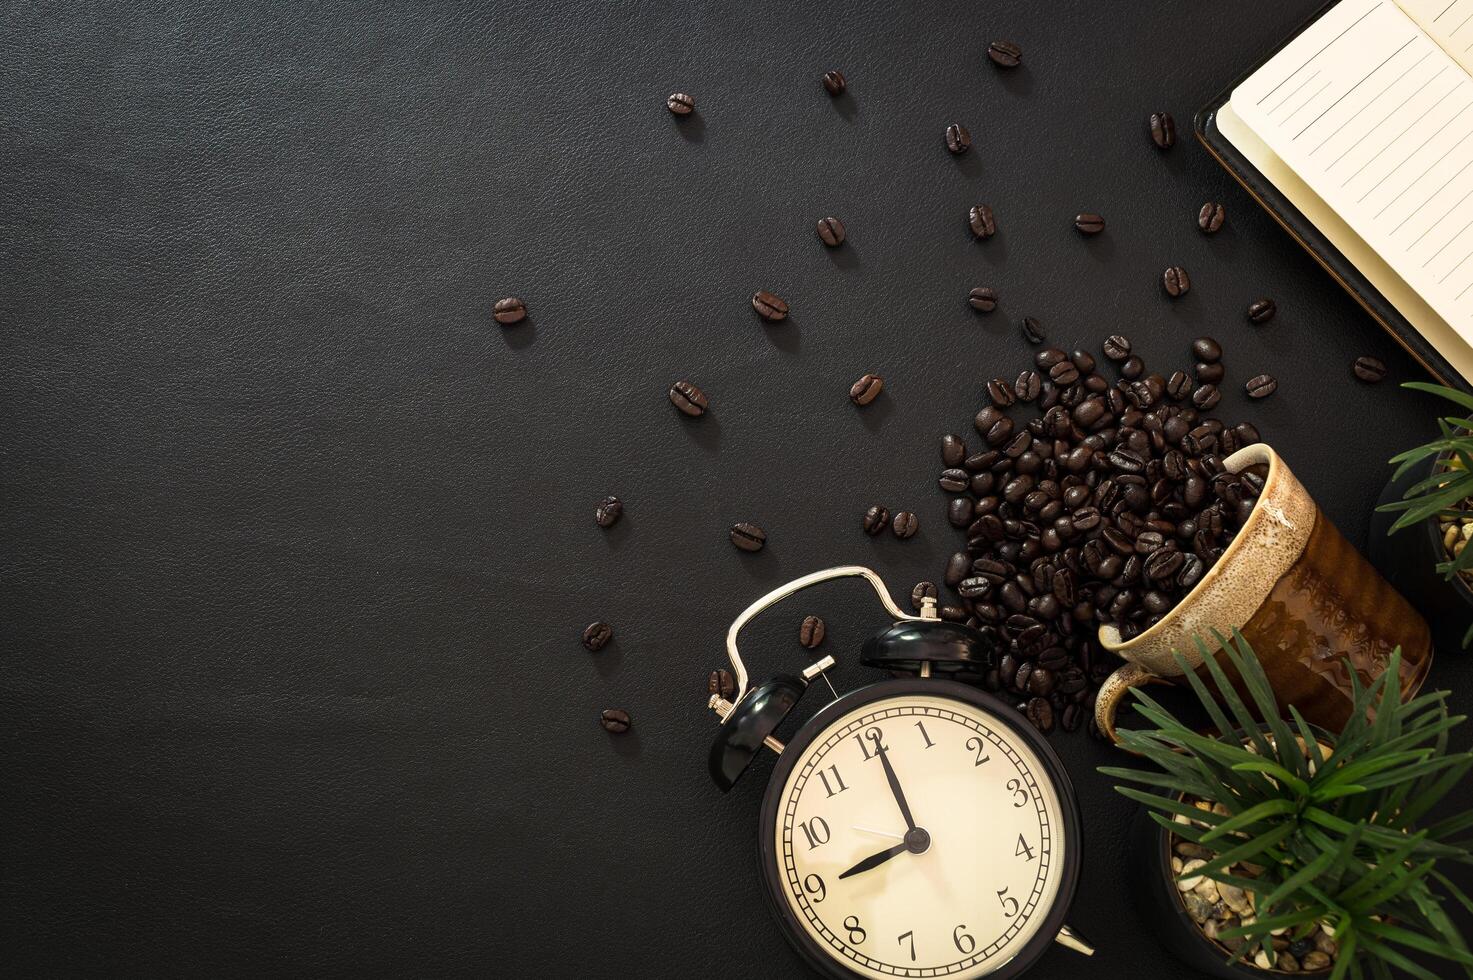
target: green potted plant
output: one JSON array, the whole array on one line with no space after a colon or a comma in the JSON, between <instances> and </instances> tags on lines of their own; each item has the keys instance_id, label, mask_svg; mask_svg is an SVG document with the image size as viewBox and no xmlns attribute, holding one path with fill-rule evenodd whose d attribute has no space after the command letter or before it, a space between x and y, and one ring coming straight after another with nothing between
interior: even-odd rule
<instances>
[{"instance_id":1,"label":"green potted plant","mask_svg":"<svg viewBox=\"0 0 1473 980\"><path fill-rule=\"evenodd\" d=\"M1319 974L1335 978L1390 977L1393 969L1428 980L1473 974L1473 955L1446 911L1449 898L1473 914L1473 903L1445 874L1450 863L1473 861L1460 839L1473 824L1473 811L1434 820L1429 812L1473 767L1473 754L1448 752L1448 732L1464 719L1447 714L1444 692L1424 694L1402 704L1396 684L1400 653L1376 682L1363 686L1351 672L1356 708L1340 732L1314 730L1292 706L1290 722L1280 716L1268 681L1250 645L1236 631L1230 640L1214 634L1220 654L1198 641L1212 685L1183 664L1184 674L1221 737L1204 736L1137 689L1137 709L1155 728L1121 732L1121 746L1157 768L1102 767L1100 772L1144 787L1117 786L1118 791L1145 806L1151 819L1137 821L1138 895L1168 949L1204 973L1225 978L1281 973ZM1436 960L1437 972L1421 964Z\"/></svg>"},{"instance_id":2,"label":"green potted plant","mask_svg":"<svg viewBox=\"0 0 1473 980\"><path fill-rule=\"evenodd\" d=\"M1439 645L1473 642L1473 523L1473 411L1473 395L1430 383L1408 382L1403 387L1441 396L1460 410L1438 419L1440 437L1392 458L1391 464L1397 467L1383 494L1372 529L1371 560L1393 585L1417 607L1431 625Z\"/></svg>"}]
</instances>

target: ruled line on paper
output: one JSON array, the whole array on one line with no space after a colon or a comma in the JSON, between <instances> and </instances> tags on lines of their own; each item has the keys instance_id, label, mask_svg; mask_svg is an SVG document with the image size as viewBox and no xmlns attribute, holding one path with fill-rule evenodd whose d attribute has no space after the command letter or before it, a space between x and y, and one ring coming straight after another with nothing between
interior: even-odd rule
<instances>
[{"instance_id":1,"label":"ruled line on paper","mask_svg":"<svg viewBox=\"0 0 1473 980\"><path fill-rule=\"evenodd\" d=\"M1426 146L1445 132L1441 127L1433 130L1424 141L1420 144L1406 157L1398 164L1385 174L1364 194L1356 202L1361 203L1393 174L1409 161ZM1446 121L1450 123L1464 112L1473 102L1469 102L1452 117Z\"/></svg>"},{"instance_id":2,"label":"ruled line on paper","mask_svg":"<svg viewBox=\"0 0 1473 980\"><path fill-rule=\"evenodd\" d=\"M1286 123L1301 111L1328 88L1332 85L1332 80L1327 79L1321 87L1305 99L1302 104L1282 120Z\"/></svg>"},{"instance_id":3,"label":"ruled line on paper","mask_svg":"<svg viewBox=\"0 0 1473 980\"><path fill-rule=\"evenodd\" d=\"M1410 183L1390 201L1374 216L1378 218L1408 191L1414 187L1424 179L1431 171L1469 138L1469 136L1473 136L1473 128L1470 128L1468 132L1463 135L1453 146L1449 148L1439 157L1425 168L1421 174ZM1471 106L1473 106L1473 102L1471 102L1452 119L1457 118ZM1455 177L1467 169L1467 163L1453 176ZM1394 228L1393 233L1401 227L1400 223L1395 230ZM1451 183L1451 177L1447 183ZM1408 219L1411 215L1407 215ZM1406 222L1404 218L1403 223ZM1424 207L1426 202L1424 202Z\"/></svg>"},{"instance_id":4,"label":"ruled line on paper","mask_svg":"<svg viewBox=\"0 0 1473 980\"><path fill-rule=\"evenodd\" d=\"M1302 89L1314 80L1321 73L1317 70L1309 75L1299 84L1285 94L1284 98L1279 101L1270 111L1270 113L1276 112L1295 95L1299 93Z\"/></svg>"},{"instance_id":5,"label":"ruled line on paper","mask_svg":"<svg viewBox=\"0 0 1473 980\"><path fill-rule=\"evenodd\" d=\"M1407 247L1409 251L1415 247L1425 237L1440 224L1455 213L1457 208L1473 194L1473 188L1469 191L1430 225L1414 240Z\"/></svg>"},{"instance_id":6,"label":"ruled line on paper","mask_svg":"<svg viewBox=\"0 0 1473 980\"><path fill-rule=\"evenodd\" d=\"M1473 166L1473 156L1468 161L1415 209L1406 215L1403 219L1392 231L1393 234L1400 230L1413 216L1429 203L1458 177L1462 175L1470 166ZM1469 195L1465 194L1463 199L1461 199L1452 207L1456 208ZM1408 246L1409 249L1416 244L1416 240ZM1470 130L1470 134L1473 134L1473 130ZM1420 241L1420 235L1417 241Z\"/></svg>"},{"instance_id":7,"label":"ruled line on paper","mask_svg":"<svg viewBox=\"0 0 1473 980\"><path fill-rule=\"evenodd\" d=\"M1296 140L1300 137L1341 101L1393 59L1421 35L1413 35L1390 55L1378 65L1353 85L1318 116L1292 137Z\"/></svg>"},{"instance_id":8,"label":"ruled line on paper","mask_svg":"<svg viewBox=\"0 0 1473 980\"><path fill-rule=\"evenodd\" d=\"M1458 81L1440 98L1432 106L1418 114L1405 128L1389 141L1339 186L1343 188L1383 153L1393 145L1412 128L1424 119L1427 113L1429 113L1455 92L1462 82Z\"/></svg>"},{"instance_id":9,"label":"ruled line on paper","mask_svg":"<svg viewBox=\"0 0 1473 980\"><path fill-rule=\"evenodd\" d=\"M1452 0L1445 9L1434 18L1434 22L1441 19L1441 17L1455 6L1456 6L1459 0Z\"/></svg>"},{"instance_id":10,"label":"ruled line on paper","mask_svg":"<svg viewBox=\"0 0 1473 980\"><path fill-rule=\"evenodd\" d=\"M1473 222L1470 222L1458 231L1450 238L1431 256L1424 262L1421 268L1425 268L1440 255L1468 230L1473 227Z\"/></svg>"},{"instance_id":11,"label":"ruled line on paper","mask_svg":"<svg viewBox=\"0 0 1473 980\"><path fill-rule=\"evenodd\" d=\"M1411 94L1377 123L1365 130L1359 138L1328 166L1326 170L1332 168L1342 160L1362 142L1371 135L1379 130L1379 127L1388 121L1414 98L1421 94L1447 70L1448 65L1443 65L1434 75L1421 85L1415 88ZM1325 139L1330 139L1344 129L1343 127ZM1430 49L1425 57L1433 54Z\"/></svg>"},{"instance_id":12,"label":"ruled line on paper","mask_svg":"<svg viewBox=\"0 0 1473 980\"><path fill-rule=\"evenodd\" d=\"M1356 119L1372 105L1381 98L1392 91L1404 78L1426 61L1431 54L1433 49L1428 49L1422 56L1361 107L1351 116L1351 120ZM1343 125L1327 135L1311 152L1311 156L1342 131L1346 128ZM1408 102L1416 93L1415 89L1412 94L1408 97Z\"/></svg>"},{"instance_id":13,"label":"ruled line on paper","mask_svg":"<svg viewBox=\"0 0 1473 980\"><path fill-rule=\"evenodd\" d=\"M1355 21L1328 42L1318 52L1288 75L1255 103L1261 105L1263 101L1273 94L1281 86L1315 59L1372 13L1383 5L1383 0L1366 11Z\"/></svg>"}]
</instances>

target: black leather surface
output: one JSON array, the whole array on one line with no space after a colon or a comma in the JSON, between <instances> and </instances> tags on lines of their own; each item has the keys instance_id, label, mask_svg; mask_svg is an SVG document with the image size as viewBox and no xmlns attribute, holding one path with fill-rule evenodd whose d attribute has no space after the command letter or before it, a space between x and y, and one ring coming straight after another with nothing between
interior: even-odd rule
<instances>
[{"instance_id":1,"label":"black leather surface","mask_svg":"<svg viewBox=\"0 0 1473 980\"><path fill-rule=\"evenodd\" d=\"M1168 108L1187 131L1193 111L1316 4L1228 4L792 4L8 4L0 9L0 365L0 575L1 971L12 976L421 975L742 977L800 972L761 904L753 862L755 817L768 763L723 798L706 777L705 681L731 616L778 581L834 563L873 564L900 594L939 571L955 540L934 482L939 434L967 430L985 378L1015 374L1029 354L1014 324L1032 313L1064 347L1125 331L1157 367L1185 366L1189 339L1209 331L1228 347L1230 390L1218 414L1255 421L1351 539L1361 542L1391 454L1431 433L1431 402L1349 380L1354 355L1383 357L1394 381L1418 376L1413 363L1188 138L1161 156L1145 135L1146 113ZM1083 798L1090 843L1073 924L1099 945L1090 977L1182 976L1124 898L1123 833L1135 813L1093 769L1112 753L1080 736L1055 739ZM802 667L795 626L806 611L827 617L841 689L872 679L856 652L884 618L861 588L834 586L754 629L749 658L758 676ZM922 515L917 538L863 537L858 517L872 501ZM664 391L678 377L703 386L714 409L699 422L676 415ZM793 306L786 326L761 327L747 303L756 288L781 293ZM993 36L1021 42L1026 68L1002 75L982 55ZM508 331L491 323L490 304L507 293L527 300L531 321ZM766 552L737 554L725 528L747 518L768 529ZM865 370L885 375L885 396L858 412L846 386ZM1264 369L1281 379L1278 395L1249 409L1237 385ZM607 492L625 498L628 516L609 533L593 526L592 507ZM996 208L1000 234L976 244L964 216L980 200ZM826 252L812 223L831 212L849 224L849 245ZM611 621L618 639L597 657L578 645L584 623ZM1227 202L1227 228L1203 238L1193 219L1204 199ZM1193 292L1169 303L1157 279L1172 262L1190 269ZM1431 683L1457 687L1470 676L1457 651L1443 651ZM596 720L608 705L631 710L635 732L611 739ZM999 290L1002 308L978 319L963 299L979 283ZM941 130L955 120L973 130L971 155L947 156ZM817 81L832 66L849 75L852 98L831 103ZM671 90L693 93L700 114L678 124L662 105ZM1106 234L1084 241L1069 225L1080 209L1106 214ZM1279 301L1278 319L1254 329L1242 311L1259 294ZM1081 961L1056 949L1034 975L1080 976Z\"/></svg>"}]
</instances>

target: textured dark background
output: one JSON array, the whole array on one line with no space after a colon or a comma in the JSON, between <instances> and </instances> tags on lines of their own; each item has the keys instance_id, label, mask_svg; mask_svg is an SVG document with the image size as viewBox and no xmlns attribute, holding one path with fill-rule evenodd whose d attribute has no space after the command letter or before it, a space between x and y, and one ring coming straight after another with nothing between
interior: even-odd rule
<instances>
[{"instance_id":1,"label":"textured dark background","mask_svg":"<svg viewBox=\"0 0 1473 980\"><path fill-rule=\"evenodd\" d=\"M1030 313L1066 348L1125 331L1158 369L1185 366L1189 338L1210 331L1228 347L1229 390L1218 415L1255 420L1349 537L1362 543L1387 456L1431 432L1430 408L1392 386L1419 371L1190 139L1191 114L1319 1L1188 4L903 3L553 4L540 2L294 5L257 3L0 5L0 489L0 596L1 969L9 975L452 974L740 977L801 971L763 908L753 867L754 822L767 762L726 798L706 778L705 672L722 661L725 623L777 581L835 563L870 563L903 595L917 578L936 578L957 537L944 520L935 437L968 428L986 377L1015 374L1029 356L1015 323ZM1112 753L1081 735L1055 739L1085 801L1089 852L1072 922L1100 946L1090 976L1180 976L1121 893L1129 868L1119 843L1134 813L1093 770ZM754 674L802 666L795 625L810 610L829 618L841 689L867 679L851 654L883 615L853 584L791 604L751 634ZM908 542L862 536L858 517L872 501L919 512L923 531ZM705 387L715 407L699 422L675 414L664 390L682 376ZM795 312L786 326L763 328L747 303L759 287L786 296ZM756 557L733 551L725 528L743 518L766 526L771 544ZM1164 156L1148 142L1145 116L1170 109L1184 135ZM507 293L526 298L533 317L510 331L491 322L490 304ZM1350 380L1349 361L1362 352L1386 359L1392 378L1375 389ZM1026 68L1004 75L982 53L995 36L1022 43ZM845 395L862 371L884 374L886 395L861 412ZM608 534L593 526L592 505L608 492L627 500L628 516ZM967 233L965 211L991 202L1002 231L980 245ZM1262 369L1280 377L1279 395L1249 408L1239 384ZM611 620L618 642L595 657L578 645L585 622ZM850 244L825 251L812 224L831 212L849 223ZM1169 262L1189 268L1194 291L1173 304L1157 282ZM1207 198L1227 203L1223 233L1202 237L1193 216ZM636 733L612 739L596 723L602 707L628 707ZM979 283L999 289L1002 308L980 319L963 299ZM944 152L942 129L966 123L977 145L960 160ZM1259 294L1281 303L1272 325L1250 328L1242 308ZM1109 231L1086 241L1069 227L1076 210L1103 211ZM671 90L692 92L700 114L679 123L662 106ZM831 66L849 75L852 97L831 102L817 78ZM1077 976L1082 961L1056 949L1034 975ZM1431 683L1455 686L1469 672L1446 650Z\"/></svg>"}]
</instances>

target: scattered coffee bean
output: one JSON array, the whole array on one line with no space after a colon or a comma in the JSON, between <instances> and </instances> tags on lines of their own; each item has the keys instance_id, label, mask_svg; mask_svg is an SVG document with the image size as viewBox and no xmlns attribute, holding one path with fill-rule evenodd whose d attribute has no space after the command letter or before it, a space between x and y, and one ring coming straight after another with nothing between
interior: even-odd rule
<instances>
[{"instance_id":1,"label":"scattered coffee bean","mask_svg":"<svg viewBox=\"0 0 1473 980\"><path fill-rule=\"evenodd\" d=\"M595 510L595 518L597 525L601 528L610 528L621 518L623 511L623 503L617 496L608 496L597 504Z\"/></svg>"},{"instance_id":2,"label":"scattered coffee bean","mask_svg":"<svg viewBox=\"0 0 1473 980\"><path fill-rule=\"evenodd\" d=\"M1205 233L1212 234L1221 229L1225 219L1225 207L1220 203L1208 202L1202 205L1198 215L1198 227Z\"/></svg>"},{"instance_id":3,"label":"scattered coffee bean","mask_svg":"<svg viewBox=\"0 0 1473 980\"><path fill-rule=\"evenodd\" d=\"M1131 355L1131 343L1124 335L1112 335L1106 339L1102 347L1103 352L1110 361L1121 362Z\"/></svg>"},{"instance_id":4,"label":"scattered coffee bean","mask_svg":"<svg viewBox=\"0 0 1473 980\"><path fill-rule=\"evenodd\" d=\"M866 512L863 519L863 526L865 533L871 536L878 535L890 524L891 516L889 510L879 505L872 505Z\"/></svg>"},{"instance_id":5,"label":"scattered coffee bean","mask_svg":"<svg viewBox=\"0 0 1473 980\"><path fill-rule=\"evenodd\" d=\"M848 395L857 406L866 406L876 399L883 390L883 379L878 375L866 373L851 385Z\"/></svg>"},{"instance_id":6,"label":"scattered coffee bean","mask_svg":"<svg viewBox=\"0 0 1473 980\"><path fill-rule=\"evenodd\" d=\"M994 379L986 384L987 394L994 405L1000 408L1006 408L1012 405L1016 399L1011 383L1003 379Z\"/></svg>"},{"instance_id":7,"label":"scattered coffee bean","mask_svg":"<svg viewBox=\"0 0 1473 980\"><path fill-rule=\"evenodd\" d=\"M1173 373L1167 382L1166 389L1167 394L1173 399L1180 400L1188 396L1192 389L1192 379L1186 372L1179 370Z\"/></svg>"},{"instance_id":8,"label":"scattered coffee bean","mask_svg":"<svg viewBox=\"0 0 1473 980\"><path fill-rule=\"evenodd\" d=\"M997 40L990 43L987 50L988 57L998 66L1004 68L1016 68L1021 64L1022 56L1021 47L1014 42L1005 40Z\"/></svg>"},{"instance_id":9,"label":"scattered coffee bean","mask_svg":"<svg viewBox=\"0 0 1473 980\"><path fill-rule=\"evenodd\" d=\"M1023 402L1031 402L1040 396L1041 388L1041 379L1035 371L1029 370L1023 370L1014 383L1014 393L1017 400Z\"/></svg>"},{"instance_id":10,"label":"scattered coffee bean","mask_svg":"<svg viewBox=\"0 0 1473 980\"><path fill-rule=\"evenodd\" d=\"M970 291L968 299L969 304L974 310L984 313L992 312L996 307L998 302L996 293L991 287L976 287Z\"/></svg>"},{"instance_id":11,"label":"scattered coffee bean","mask_svg":"<svg viewBox=\"0 0 1473 980\"><path fill-rule=\"evenodd\" d=\"M1149 129L1153 143L1160 149L1165 150L1171 148L1175 142L1175 125L1172 116L1167 112L1151 112L1149 119Z\"/></svg>"},{"instance_id":12,"label":"scattered coffee bean","mask_svg":"<svg viewBox=\"0 0 1473 980\"><path fill-rule=\"evenodd\" d=\"M953 434L947 434L941 438L941 454L944 467L960 467L967 456L967 450L965 442L961 437Z\"/></svg>"},{"instance_id":13,"label":"scattered coffee bean","mask_svg":"<svg viewBox=\"0 0 1473 980\"><path fill-rule=\"evenodd\" d=\"M1022 335L1029 344L1042 344L1046 338L1042 325L1038 319L1029 316L1023 318L1020 325Z\"/></svg>"},{"instance_id":14,"label":"scattered coffee bean","mask_svg":"<svg viewBox=\"0 0 1473 980\"><path fill-rule=\"evenodd\" d=\"M1368 356L1360 356L1353 362L1352 369L1355 376L1361 381L1374 384L1379 382L1386 376L1387 368L1383 362L1376 358Z\"/></svg>"},{"instance_id":15,"label":"scattered coffee bean","mask_svg":"<svg viewBox=\"0 0 1473 980\"><path fill-rule=\"evenodd\" d=\"M621 709L605 709L601 714L600 720L603 728L611 733L620 734L629 731L632 725L632 719L628 712Z\"/></svg>"},{"instance_id":16,"label":"scattered coffee bean","mask_svg":"<svg viewBox=\"0 0 1473 980\"><path fill-rule=\"evenodd\" d=\"M1094 235L1104 230L1105 224L1103 217L1095 213L1079 213L1074 220L1074 226L1081 233L1087 235Z\"/></svg>"},{"instance_id":17,"label":"scattered coffee bean","mask_svg":"<svg viewBox=\"0 0 1473 980\"><path fill-rule=\"evenodd\" d=\"M726 669L718 669L710 672L708 679L708 695L715 696L728 700L735 694L736 686L732 673Z\"/></svg>"},{"instance_id":18,"label":"scattered coffee bean","mask_svg":"<svg viewBox=\"0 0 1473 980\"><path fill-rule=\"evenodd\" d=\"M1198 360L1208 363L1215 363L1221 360L1223 352L1221 345L1214 339L1210 337L1200 337L1193 341L1191 347L1193 354Z\"/></svg>"},{"instance_id":19,"label":"scattered coffee bean","mask_svg":"<svg viewBox=\"0 0 1473 980\"><path fill-rule=\"evenodd\" d=\"M752 306L763 319L772 322L777 322L786 319L789 309L787 303L779 297L769 292L759 291L752 296Z\"/></svg>"},{"instance_id":20,"label":"scattered coffee bean","mask_svg":"<svg viewBox=\"0 0 1473 980\"><path fill-rule=\"evenodd\" d=\"M830 96L838 96L844 93L847 87L847 81L844 75L836 70L829 70L824 73L821 80L824 88Z\"/></svg>"},{"instance_id":21,"label":"scattered coffee bean","mask_svg":"<svg viewBox=\"0 0 1473 980\"><path fill-rule=\"evenodd\" d=\"M919 526L919 521L915 514L907 511L902 511L895 514L892 525L893 532L897 538L908 539L917 533Z\"/></svg>"},{"instance_id":22,"label":"scattered coffee bean","mask_svg":"<svg viewBox=\"0 0 1473 980\"><path fill-rule=\"evenodd\" d=\"M684 380L673 383L669 390L670 401L685 415L696 417L703 415L708 408L708 399L704 392L694 384Z\"/></svg>"},{"instance_id":23,"label":"scattered coffee bean","mask_svg":"<svg viewBox=\"0 0 1473 980\"><path fill-rule=\"evenodd\" d=\"M1144 362L1138 355L1129 355L1121 365L1120 370L1123 378L1127 380L1135 380L1141 377L1144 372Z\"/></svg>"},{"instance_id":24,"label":"scattered coffee bean","mask_svg":"<svg viewBox=\"0 0 1473 980\"><path fill-rule=\"evenodd\" d=\"M1034 696L1024 704L1024 711L1029 722L1033 724L1036 729L1045 734L1051 733L1054 727L1054 713L1052 705L1046 698Z\"/></svg>"},{"instance_id":25,"label":"scattered coffee bean","mask_svg":"<svg viewBox=\"0 0 1473 980\"><path fill-rule=\"evenodd\" d=\"M758 552L764 547L766 540L766 534L760 526L750 522L739 522L731 527L729 534L731 541L738 549L749 552Z\"/></svg>"},{"instance_id":26,"label":"scattered coffee bean","mask_svg":"<svg viewBox=\"0 0 1473 980\"><path fill-rule=\"evenodd\" d=\"M1273 376L1266 374L1259 374L1245 383L1245 392L1250 398L1259 399L1267 397L1276 391L1278 383Z\"/></svg>"},{"instance_id":27,"label":"scattered coffee bean","mask_svg":"<svg viewBox=\"0 0 1473 980\"><path fill-rule=\"evenodd\" d=\"M923 607L924 600L928 598L932 600L938 599L939 593L935 584L928 581L920 581L914 586L911 593L911 602L914 611L920 612Z\"/></svg>"},{"instance_id":28,"label":"scattered coffee bean","mask_svg":"<svg viewBox=\"0 0 1473 980\"><path fill-rule=\"evenodd\" d=\"M600 621L589 624L582 633L582 645L591 652L596 652L602 649L613 637L612 627L607 623Z\"/></svg>"},{"instance_id":29,"label":"scattered coffee bean","mask_svg":"<svg viewBox=\"0 0 1473 980\"><path fill-rule=\"evenodd\" d=\"M526 306L521 299L514 297L508 297L498 300L493 306L493 318L502 325L510 325L515 324L523 320L527 314Z\"/></svg>"},{"instance_id":30,"label":"scattered coffee bean","mask_svg":"<svg viewBox=\"0 0 1473 980\"><path fill-rule=\"evenodd\" d=\"M1261 298L1253 301L1247 308L1247 318L1254 324L1264 324L1273 318L1276 312L1276 304L1271 298Z\"/></svg>"},{"instance_id":31,"label":"scattered coffee bean","mask_svg":"<svg viewBox=\"0 0 1473 980\"><path fill-rule=\"evenodd\" d=\"M1204 384L1216 384L1222 381L1225 375L1225 367L1220 363L1198 362L1195 366L1195 375L1198 382Z\"/></svg>"},{"instance_id":32,"label":"scattered coffee bean","mask_svg":"<svg viewBox=\"0 0 1473 980\"><path fill-rule=\"evenodd\" d=\"M802 646L808 649L815 649L823 643L826 633L826 624L819 616L809 615L802 620L799 630L799 639Z\"/></svg>"},{"instance_id":33,"label":"scattered coffee bean","mask_svg":"<svg viewBox=\"0 0 1473 980\"><path fill-rule=\"evenodd\" d=\"M971 147L972 139L966 127L959 124L954 123L947 126L945 133L945 139L948 150L953 154L963 154Z\"/></svg>"},{"instance_id":34,"label":"scattered coffee bean","mask_svg":"<svg viewBox=\"0 0 1473 980\"><path fill-rule=\"evenodd\" d=\"M1162 273L1162 284L1168 294L1173 297L1178 297L1188 292L1190 288L1190 279L1185 269L1179 266L1170 266Z\"/></svg>"},{"instance_id":35,"label":"scattered coffee bean","mask_svg":"<svg viewBox=\"0 0 1473 980\"><path fill-rule=\"evenodd\" d=\"M1205 411L1214 408L1220 401L1220 392L1216 385L1212 383L1200 385L1192 394L1192 402L1197 408Z\"/></svg>"},{"instance_id":36,"label":"scattered coffee bean","mask_svg":"<svg viewBox=\"0 0 1473 980\"><path fill-rule=\"evenodd\" d=\"M836 217L831 216L820 219L817 224L817 234L821 241L828 247L837 247L845 241L846 235L846 230L842 221Z\"/></svg>"},{"instance_id":37,"label":"scattered coffee bean","mask_svg":"<svg viewBox=\"0 0 1473 980\"><path fill-rule=\"evenodd\" d=\"M693 98L685 93L678 92L670 94L667 100L667 106L670 112L678 116L686 116L693 112L695 105Z\"/></svg>"},{"instance_id":38,"label":"scattered coffee bean","mask_svg":"<svg viewBox=\"0 0 1473 980\"><path fill-rule=\"evenodd\" d=\"M995 217L991 207L983 203L972 207L969 213L969 225L975 237L979 239L991 238L997 231Z\"/></svg>"}]
</instances>

